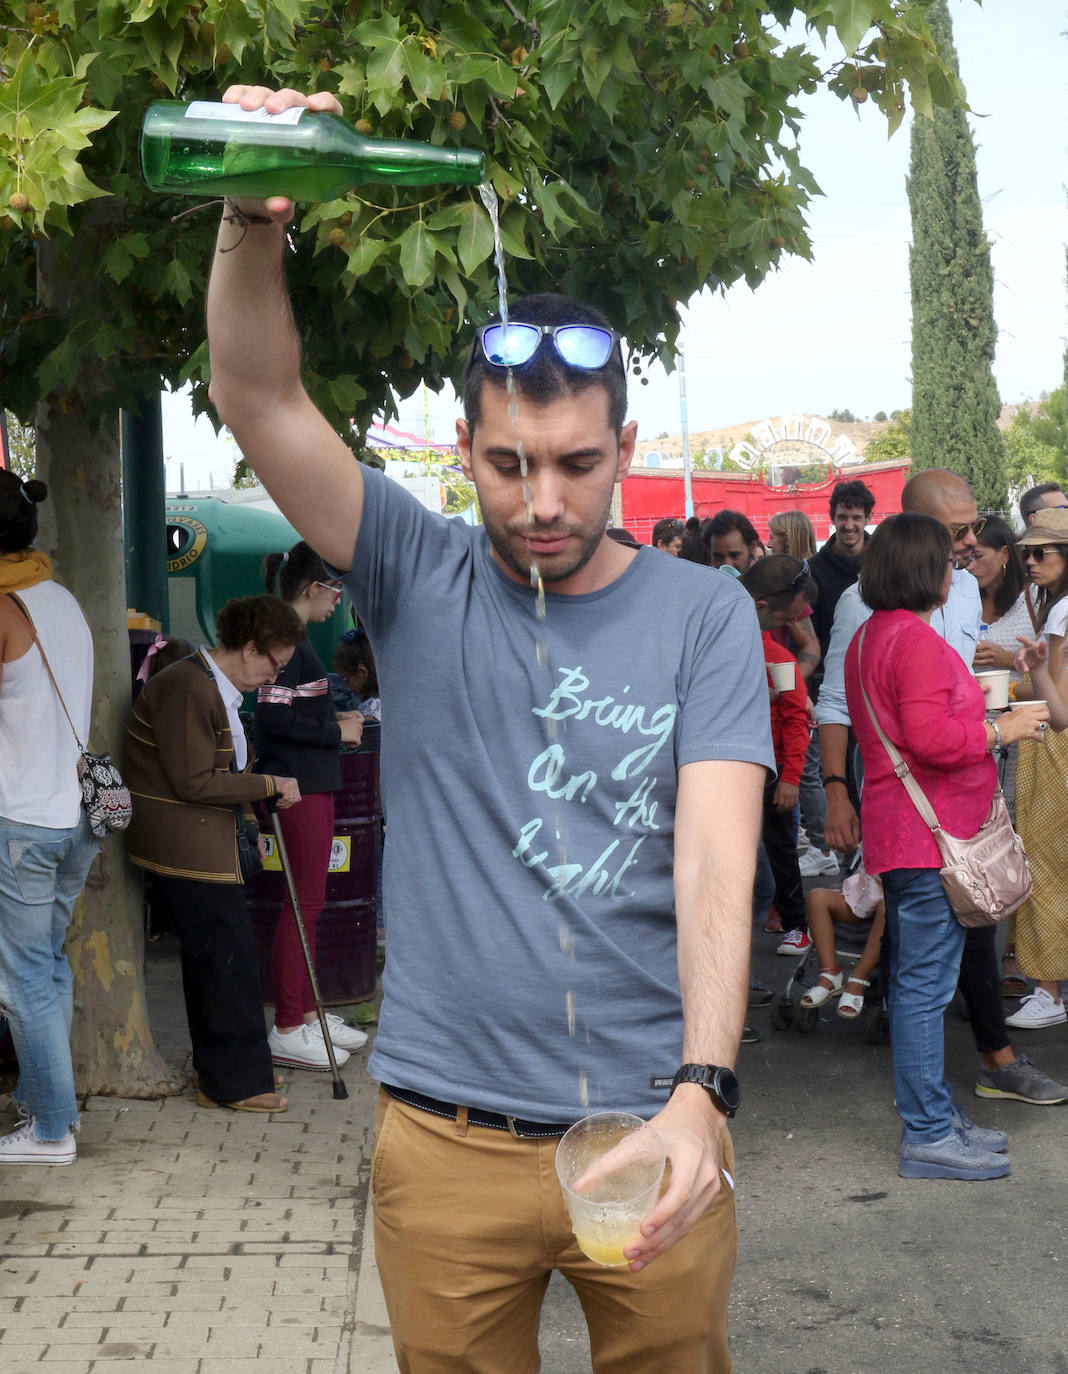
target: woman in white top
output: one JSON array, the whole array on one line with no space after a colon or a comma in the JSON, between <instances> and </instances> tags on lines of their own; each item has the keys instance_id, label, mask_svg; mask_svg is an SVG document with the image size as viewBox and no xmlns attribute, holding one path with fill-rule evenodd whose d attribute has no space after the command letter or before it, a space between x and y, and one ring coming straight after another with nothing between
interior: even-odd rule
<instances>
[{"instance_id":1,"label":"woman in white top","mask_svg":"<svg viewBox=\"0 0 1068 1374\"><path fill-rule=\"evenodd\" d=\"M9 1024L21 1072L14 1096L24 1120L16 1130L0 1138L0 1164L73 1164L76 1154L74 1134L79 1120L71 1060L72 974L62 947L73 908L98 847L82 804L77 768L80 751L34 640L34 629L47 656L71 720L83 740L89 736L94 651L88 625L74 597L51 578L49 558L31 546L37 534L37 505L47 497L46 484L0 469L0 1007Z\"/></svg>"},{"instance_id":2,"label":"woman in white top","mask_svg":"<svg viewBox=\"0 0 1068 1374\"><path fill-rule=\"evenodd\" d=\"M998 516L986 516L981 528L976 530L977 543L969 570L978 582L982 600L982 621L986 628L982 629L973 664L974 670L1009 669L1016 683L1023 676L1013 668L1014 660L1020 647L1019 636L1031 638L1037 627L1037 585L1028 578L1014 534L1008 524Z\"/></svg>"},{"instance_id":3,"label":"woman in white top","mask_svg":"<svg viewBox=\"0 0 1068 1374\"><path fill-rule=\"evenodd\" d=\"M1033 683L1022 683L1014 689L1019 700L1035 696L1049 700L1054 730L1047 731L1043 742L1020 744L1016 790L1017 827L1026 848L1034 882L1032 897L1016 914L1016 957L1020 972L1038 981L1034 990L1015 1013L1005 1019L1007 1025L1023 1030L1065 1023L1068 1017L1058 992L1058 982L1068 977L1068 822L1068 734L1061 733L1066 723L1060 699L1068 700L1068 655L1065 651L1068 626L1068 510L1051 508L1040 511L1019 542L1025 553L1030 579L1038 589L1037 623L1045 641L1048 666L1039 665L1033 657L1026 660L1032 670Z\"/></svg>"}]
</instances>

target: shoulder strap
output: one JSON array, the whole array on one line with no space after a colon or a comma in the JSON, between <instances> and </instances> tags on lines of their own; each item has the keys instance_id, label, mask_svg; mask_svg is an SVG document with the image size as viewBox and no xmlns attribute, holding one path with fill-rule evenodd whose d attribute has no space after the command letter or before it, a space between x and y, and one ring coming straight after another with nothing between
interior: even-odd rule
<instances>
[{"instance_id":1,"label":"shoulder strap","mask_svg":"<svg viewBox=\"0 0 1068 1374\"><path fill-rule=\"evenodd\" d=\"M862 666L862 652L864 639L869 622L864 622L858 641L858 675L862 696L869 715L883 745L891 760L895 774L902 782L925 824L934 832L941 832L940 823L928 799L899 752L883 731L864 686Z\"/></svg>"},{"instance_id":2,"label":"shoulder strap","mask_svg":"<svg viewBox=\"0 0 1068 1374\"><path fill-rule=\"evenodd\" d=\"M23 601L13 592L6 593L18 607L28 622L33 634L33 640L37 647L45 668L70 726L80 752L85 753L85 748L81 741L65 704L63 696L57 683L44 650L40 642L33 619Z\"/></svg>"}]
</instances>

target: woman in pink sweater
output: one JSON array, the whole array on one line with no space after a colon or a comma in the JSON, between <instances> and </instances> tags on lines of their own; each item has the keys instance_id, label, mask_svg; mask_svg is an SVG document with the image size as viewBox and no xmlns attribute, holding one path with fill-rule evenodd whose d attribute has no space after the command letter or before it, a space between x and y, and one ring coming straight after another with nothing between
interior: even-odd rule
<instances>
[{"instance_id":1,"label":"woman in pink sweater","mask_svg":"<svg viewBox=\"0 0 1068 1374\"><path fill-rule=\"evenodd\" d=\"M852 640L845 664L847 701L865 766L862 809L865 867L883 880L891 955L889 1006L897 1108L904 1124L898 1172L903 1176L985 1180L1009 1173L1005 1134L976 1127L955 1106L944 1073L943 1015L957 984L964 933L947 901L940 879L941 858L934 839L908 795L875 728L868 705L920 784L945 830L959 837L972 837L988 816L998 781L991 751L1001 743L1040 736L1049 713L1043 705L1004 714L996 724L986 722L983 692L958 656L930 626L931 613L948 597L953 561L951 539L944 525L927 516L907 512L882 522L866 546L861 575L864 602L875 612Z\"/></svg>"}]
</instances>

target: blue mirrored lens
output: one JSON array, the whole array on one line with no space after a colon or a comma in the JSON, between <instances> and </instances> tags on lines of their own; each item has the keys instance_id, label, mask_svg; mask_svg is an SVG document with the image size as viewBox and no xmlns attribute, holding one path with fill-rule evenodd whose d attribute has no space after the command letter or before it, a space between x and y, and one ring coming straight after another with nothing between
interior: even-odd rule
<instances>
[{"instance_id":1,"label":"blue mirrored lens","mask_svg":"<svg viewBox=\"0 0 1068 1374\"><path fill-rule=\"evenodd\" d=\"M558 352L565 362L572 366L590 370L602 368L609 358L613 342L611 333L598 327L577 325L562 327L555 332L555 342Z\"/></svg>"},{"instance_id":2,"label":"blue mirrored lens","mask_svg":"<svg viewBox=\"0 0 1068 1374\"><path fill-rule=\"evenodd\" d=\"M541 330L536 326L510 322L508 325L496 325L486 330L483 335L483 350L488 361L499 366L517 366L529 360L536 351L541 339Z\"/></svg>"}]
</instances>

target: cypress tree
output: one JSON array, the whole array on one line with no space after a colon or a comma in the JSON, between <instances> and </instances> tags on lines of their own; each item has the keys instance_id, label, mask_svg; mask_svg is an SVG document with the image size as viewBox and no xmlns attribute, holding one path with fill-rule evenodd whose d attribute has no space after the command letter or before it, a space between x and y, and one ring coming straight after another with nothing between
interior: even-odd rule
<instances>
[{"instance_id":1,"label":"cypress tree","mask_svg":"<svg viewBox=\"0 0 1068 1374\"><path fill-rule=\"evenodd\" d=\"M1005 508L1007 483L1005 444L996 422L1001 407L992 371L997 333L993 315L993 274L978 192L974 144L964 111L958 105L947 111L936 107L932 117L915 116L912 126L910 172L907 182L912 224L910 267L912 311L912 471L939 466L959 472L973 484L980 510L997 511ZM924 13L943 59L956 70L958 65L946 0L929 0Z\"/></svg>"}]
</instances>

